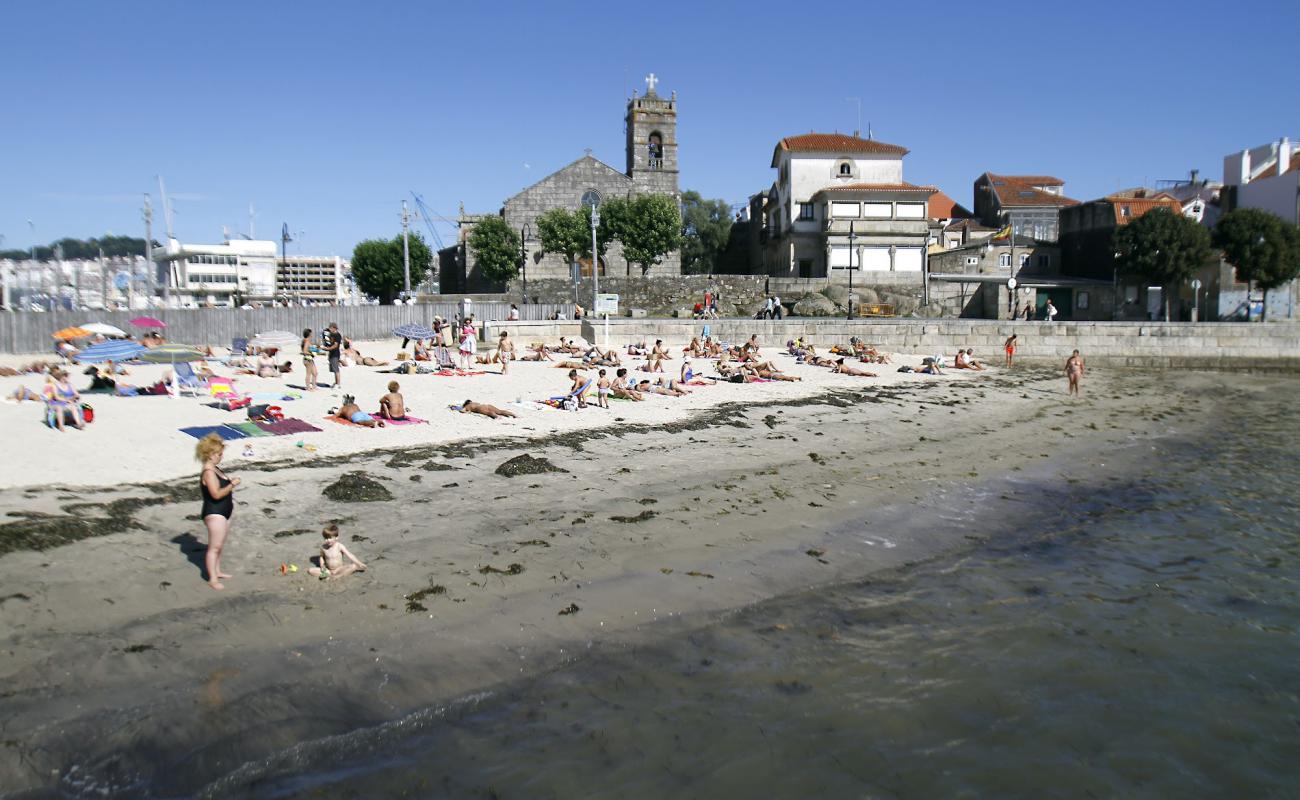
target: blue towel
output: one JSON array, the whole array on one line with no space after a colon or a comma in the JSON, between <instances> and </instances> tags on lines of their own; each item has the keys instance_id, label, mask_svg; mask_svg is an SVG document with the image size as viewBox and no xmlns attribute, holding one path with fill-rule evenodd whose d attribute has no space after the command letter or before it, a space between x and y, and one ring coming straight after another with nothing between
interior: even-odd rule
<instances>
[{"instance_id":1,"label":"blue towel","mask_svg":"<svg viewBox=\"0 0 1300 800\"><path fill-rule=\"evenodd\" d=\"M182 432L192 436L198 440L211 433L215 433L220 436L223 440L232 440L236 439L247 438L247 435L241 431L222 425L214 426L198 426L183 428L179 430Z\"/></svg>"}]
</instances>

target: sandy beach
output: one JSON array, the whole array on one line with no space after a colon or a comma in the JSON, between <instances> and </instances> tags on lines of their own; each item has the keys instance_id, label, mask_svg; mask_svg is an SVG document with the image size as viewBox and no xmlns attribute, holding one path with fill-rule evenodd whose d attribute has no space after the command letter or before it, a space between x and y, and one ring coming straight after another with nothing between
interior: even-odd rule
<instances>
[{"instance_id":1,"label":"sandy beach","mask_svg":"<svg viewBox=\"0 0 1300 800\"><path fill-rule=\"evenodd\" d=\"M139 780L174 793L238 794L283 748L365 726L392 722L582 658L590 651L675 633L781 593L863 576L969 545L974 514L1016 514L1023 501L999 483L1010 475L1047 484L1102 479L1151 437L1210 422L1221 376L1186 372L1162 389L1138 373L1089 373L1083 400L1069 399L1057 372L1031 368L929 377L882 371L879 379L833 376L823 369L790 366L805 382L701 387L689 398L616 403L612 410L523 409L519 420L495 421L450 413L445 406L471 397L500 405L559 393L567 382L562 369L516 363L509 378L398 376L412 410L431 424L375 431L338 426L318 420L337 399L326 392L284 404L288 413L324 428L301 438L318 449L297 448L298 437L254 440L255 457L243 460L232 442L229 471L243 478L225 560L235 576L219 594L200 579L203 546L191 439L175 429L226 417L190 398L102 398L90 431L55 434L36 424L34 405L0 407L16 451L41 454L3 466L0 645L4 650L0 785L16 790L49 787L122 793ZM342 580L317 581L304 572L330 519L370 570ZM350 475L392 498L377 502L336 502L322 491ZM376 399L390 376L357 367L344 372L347 390ZM496 470L524 453L554 470L508 477Z\"/></svg>"}]
</instances>

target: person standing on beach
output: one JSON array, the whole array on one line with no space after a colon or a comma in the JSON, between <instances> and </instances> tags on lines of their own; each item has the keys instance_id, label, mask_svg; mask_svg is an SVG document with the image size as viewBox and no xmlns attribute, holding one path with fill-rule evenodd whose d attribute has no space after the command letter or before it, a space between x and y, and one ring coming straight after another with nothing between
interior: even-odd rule
<instances>
[{"instance_id":1,"label":"person standing on beach","mask_svg":"<svg viewBox=\"0 0 1300 800\"><path fill-rule=\"evenodd\" d=\"M1018 344L1017 338L1018 334L1013 334L1004 342L1004 347L1006 358L1006 366L1011 367L1013 363L1013 357Z\"/></svg>"},{"instance_id":2,"label":"person standing on beach","mask_svg":"<svg viewBox=\"0 0 1300 800\"><path fill-rule=\"evenodd\" d=\"M330 322L325 335L325 348L327 353L329 368L334 378L333 389L341 389L341 361L343 342L343 337L339 331L336 323Z\"/></svg>"},{"instance_id":3,"label":"person standing on beach","mask_svg":"<svg viewBox=\"0 0 1300 800\"><path fill-rule=\"evenodd\" d=\"M205 556L205 567L209 585L216 590L225 589L220 580L233 577L221 571L220 560L224 545L230 531L230 521L233 514L233 490L242 483L239 478L230 479L219 467L224 451L224 441L214 432L200 439L196 447L196 458L204 464L200 477L200 485L202 497L201 516L208 533L208 544Z\"/></svg>"},{"instance_id":4,"label":"person standing on beach","mask_svg":"<svg viewBox=\"0 0 1300 800\"><path fill-rule=\"evenodd\" d=\"M1080 351L1075 349L1072 355L1067 361L1065 365L1065 371L1068 383L1067 392L1070 395L1080 395L1080 389L1079 385L1081 377L1085 370L1084 361L1080 355Z\"/></svg>"},{"instance_id":5,"label":"person standing on beach","mask_svg":"<svg viewBox=\"0 0 1300 800\"><path fill-rule=\"evenodd\" d=\"M318 376L311 339L312 329L304 329L300 349L305 372L305 387L307 391L315 391L317 387L317 380Z\"/></svg>"}]
</instances>

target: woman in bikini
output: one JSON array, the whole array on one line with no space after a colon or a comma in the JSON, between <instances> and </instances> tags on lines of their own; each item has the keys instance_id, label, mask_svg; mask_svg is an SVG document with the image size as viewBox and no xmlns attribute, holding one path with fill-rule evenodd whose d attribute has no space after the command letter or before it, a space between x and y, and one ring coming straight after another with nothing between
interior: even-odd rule
<instances>
[{"instance_id":1,"label":"woman in bikini","mask_svg":"<svg viewBox=\"0 0 1300 800\"><path fill-rule=\"evenodd\" d=\"M220 571L220 559L230 528L230 520L233 514L233 490L241 484L240 478L229 478L219 467L224 451L224 443L220 436L214 433L201 438L196 447L196 458L203 463L200 481L202 499L201 516L208 533L208 545L205 557L205 566L209 585L216 590L225 589L220 580L233 577Z\"/></svg>"},{"instance_id":2,"label":"woman in bikini","mask_svg":"<svg viewBox=\"0 0 1300 800\"><path fill-rule=\"evenodd\" d=\"M313 329L304 329L300 346L300 351L305 371L305 387L307 391L315 391L317 387L317 379L318 375L311 338Z\"/></svg>"},{"instance_id":3,"label":"woman in bikini","mask_svg":"<svg viewBox=\"0 0 1300 800\"><path fill-rule=\"evenodd\" d=\"M845 365L845 359L841 356L831 367L831 372L845 375L867 377L877 377L879 376L875 373L850 367Z\"/></svg>"}]
</instances>

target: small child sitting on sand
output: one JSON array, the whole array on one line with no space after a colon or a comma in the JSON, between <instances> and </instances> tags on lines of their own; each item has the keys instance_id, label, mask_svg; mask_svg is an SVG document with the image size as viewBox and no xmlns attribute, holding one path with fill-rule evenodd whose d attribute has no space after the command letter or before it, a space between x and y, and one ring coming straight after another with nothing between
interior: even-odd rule
<instances>
[{"instance_id":1,"label":"small child sitting on sand","mask_svg":"<svg viewBox=\"0 0 1300 800\"><path fill-rule=\"evenodd\" d=\"M321 531L325 540L320 549L320 567L313 566L308 569L309 574L321 578L338 578L366 569L366 565L355 557L339 540L339 529L336 523L330 523ZM352 563L344 564L345 556Z\"/></svg>"}]
</instances>

